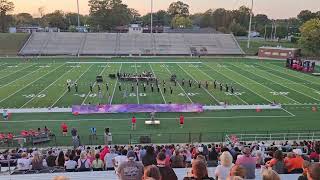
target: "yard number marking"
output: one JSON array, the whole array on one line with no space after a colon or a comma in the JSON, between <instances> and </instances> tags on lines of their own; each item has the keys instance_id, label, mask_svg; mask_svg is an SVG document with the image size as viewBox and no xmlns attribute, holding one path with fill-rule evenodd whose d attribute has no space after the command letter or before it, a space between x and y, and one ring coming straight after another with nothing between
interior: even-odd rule
<instances>
[{"instance_id":1,"label":"yard number marking","mask_svg":"<svg viewBox=\"0 0 320 180\"><path fill-rule=\"evenodd\" d=\"M231 93L229 92L225 92L225 95L230 96L240 96L244 94L246 92L237 92Z\"/></svg>"},{"instance_id":2,"label":"yard number marking","mask_svg":"<svg viewBox=\"0 0 320 180\"><path fill-rule=\"evenodd\" d=\"M289 92L269 92L275 96L285 96L289 94Z\"/></svg>"},{"instance_id":3,"label":"yard number marking","mask_svg":"<svg viewBox=\"0 0 320 180\"><path fill-rule=\"evenodd\" d=\"M190 96L195 96L199 94L200 93L180 93L177 95L182 96L187 96L185 95Z\"/></svg>"},{"instance_id":4,"label":"yard number marking","mask_svg":"<svg viewBox=\"0 0 320 180\"><path fill-rule=\"evenodd\" d=\"M37 94L39 95L34 94L30 94L28 95L22 95L23 97L28 98L33 98L37 97L38 98L43 98L47 96L44 94Z\"/></svg>"}]
</instances>

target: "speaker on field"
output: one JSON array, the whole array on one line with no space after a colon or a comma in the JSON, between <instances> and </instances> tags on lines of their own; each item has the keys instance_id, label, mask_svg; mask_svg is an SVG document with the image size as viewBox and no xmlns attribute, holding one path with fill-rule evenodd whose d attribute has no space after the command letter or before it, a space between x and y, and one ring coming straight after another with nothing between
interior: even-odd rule
<instances>
[{"instance_id":1,"label":"speaker on field","mask_svg":"<svg viewBox=\"0 0 320 180\"><path fill-rule=\"evenodd\" d=\"M96 79L97 83L102 83L103 81L103 77L101 76L96 76Z\"/></svg>"}]
</instances>

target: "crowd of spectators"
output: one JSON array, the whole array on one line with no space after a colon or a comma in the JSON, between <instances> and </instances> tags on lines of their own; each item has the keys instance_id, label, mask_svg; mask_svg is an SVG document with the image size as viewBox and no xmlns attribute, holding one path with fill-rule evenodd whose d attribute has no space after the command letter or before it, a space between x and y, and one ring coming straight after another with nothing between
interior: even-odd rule
<instances>
[{"instance_id":1,"label":"crowd of spectators","mask_svg":"<svg viewBox=\"0 0 320 180\"><path fill-rule=\"evenodd\" d=\"M185 177L186 180L191 179L255 179L256 168L261 169L263 179L280 179L278 174L291 174L289 173L302 174L298 179L320 180L320 167L319 163L320 153L320 142L303 141L290 143L286 142L279 144L273 143L269 144L261 142L247 144L243 143L225 144L213 144L155 145L149 145L145 146L139 145L132 146L128 145L124 146L110 145L91 147L87 147L81 146L75 149L68 149L64 150L56 148L44 149L31 149L23 148L3 151L0 155L0 161L2 166L6 166L7 160L12 160L12 165L16 166L14 173L18 173L30 171L38 172L55 169L61 169L68 172L95 171L115 171L120 179L136 179L147 178L173 180L178 179L172 168L190 168L191 170ZM208 172L207 167L216 167L213 173L215 177L208 177Z\"/></svg>"}]
</instances>

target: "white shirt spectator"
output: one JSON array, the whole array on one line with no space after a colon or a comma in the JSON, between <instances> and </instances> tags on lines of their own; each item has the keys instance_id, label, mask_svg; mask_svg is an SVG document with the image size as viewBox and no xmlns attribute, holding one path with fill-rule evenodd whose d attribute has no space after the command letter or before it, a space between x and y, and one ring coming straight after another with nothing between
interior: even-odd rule
<instances>
[{"instance_id":1,"label":"white shirt spectator","mask_svg":"<svg viewBox=\"0 0 320 180\"><path fill-rule=\"evenodd\" d=\"M227 167L222 165L218 165L216 169L214 174L215 174L216 177L218 177L218 180L226 180L226 179L230 173L230 171L232 167L234 164L230 165L232 166Z\"/></svg>"},{"instance_id":2,"label":"white shirt spectator","mask_svg":"<svg viewBox=\"0 0 320 180\"><path fill-rule=\"evenodd\" d=\"M18 170L28 170L30 169L31 161L30 159L20 158L22 159L18 159L17 162L17 166Z\"/></svg>"},{"instance_id":3,"label":"white shirt spectator","mask_svg":"<svg viewBox=\"0 0 320 180\"><path fill-rule=\"evenodd\" d=\"M66 169L73 170L71 169L76 169L77 163L77 162L73 160L70 160L66 161L64 165Z\"/></svg>"},{"instance_id":4,"label":"white shirt spectator","mask_svg":"<svg viewBox=\"0 0 320 180\"><path fill-rule=\"evenodd\" d=\"M105 164L106 168L110 168L114 167L113 164L112 159L113 159L119 155L114 153L113 153L110 153L106 154L106 155L104 159Z\"/></svg>"},{"instance_id":5,"label":"white shirt spectator","mask_svg":"<svg viewBox=\"0 0 320 180\"><path fill-rule=\"evenodd\" d=\"M128 160L127 156L123 155L119 155L115 157L114 158L116 168L115 166L116 171L117 169L120 165L122 163L128 161Z\"/></svg>"}]
</instances>

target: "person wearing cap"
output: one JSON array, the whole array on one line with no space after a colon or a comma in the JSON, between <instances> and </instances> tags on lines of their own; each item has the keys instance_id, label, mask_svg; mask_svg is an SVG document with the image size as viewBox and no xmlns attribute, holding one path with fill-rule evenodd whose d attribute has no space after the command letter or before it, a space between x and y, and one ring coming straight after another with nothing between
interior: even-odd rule
<instances>
[{"instance_id":1,"label":"person wearing cap","mask_svg":"<svg viewBox=\"0 0 320 180\"><path fill-rule=\"evenodd\" d=\"M251 149L247 147L246 146L243 150L243 156L239 155L236 161L236 165L240 165L244 167L246 170L246 174L245 178L248 179L255 179L255 174L256 162L256 158L252 157L251 154Z\"/></svg>"},{"instance_id":2,"label":"person wearing cap","mask_svg":"<svg viewBox=\"0 0 320 180\"><path fill-rule=\"evenodd\" d=\"M302 150L300 149L293 149L293 151L294 157L289 159L290 160L287 160L286 164L288 171L288 173L293 173L291 174L298 173L302 173L303 171L303 165L304 159L300 156L302 156Z\"/></svg>"},{"instance_id":3,"label":"person wearing cap","mask_svg":"<svg viewBox=\"0 0 320 180\"><path fill-rule=\"evenodd\" d=\"M143 164L139 161L135 161L136 159L136 154L133 152L135 151L130 150L127 154L128 161L125 161L120 164L117 170L118 174L120 180L129 180L142 179L144 172L144 168Z\"/></svg>"}]
</instances>

